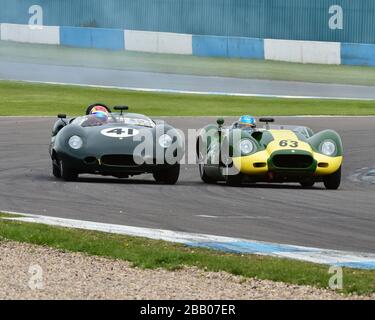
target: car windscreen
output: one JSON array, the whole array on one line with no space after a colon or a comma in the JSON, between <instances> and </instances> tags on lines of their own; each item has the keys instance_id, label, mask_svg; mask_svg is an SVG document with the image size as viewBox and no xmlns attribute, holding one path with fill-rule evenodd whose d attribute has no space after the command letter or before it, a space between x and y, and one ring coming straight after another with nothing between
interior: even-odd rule
<instances>
[{"instance_id":1,"label":"car windscreen","mask_svg":"<svg viewBox=\"0 0 375 320\"><path fill-rule=\"evenodd\" d=\"M124 115L118 114L112 114L111 124L112 123L121 125L122 124L134 126L148 127L153 128L151 127L155 127L155 123L150 119L146 117L142 116L133 115L125 114Z\"/></svg>"},{"instance_id":2,"label":"car windscreen","mask_svg":"<svg viewBox=\"0 0 375 320\"><path fill-rule=\"evenodd\" d=\"M313 132L309 128L302 126L284 125L269 125L269 129L272 130L290 130L296 133L302 134L303 135L308 138L311 136L312 136Z\"/></svg>"},{"instance_id":3,"label":"car windscreen","mask_svg":"<svg viewBox=\"0 0 375 320\"><path fill-rule=\"evenodd\" d=\"M134 114L125 114L121 115L121 114L112 113L105 119L99 118L94 115L89 115L76 118L72 123L77 124L83 127L89 127L100 126L108 124L119 125L125 125L143 127L147 127L151 128L155 127L155 123L150 119L144 116L140 115L138 116Z\"/></svg>"}]
</instances>

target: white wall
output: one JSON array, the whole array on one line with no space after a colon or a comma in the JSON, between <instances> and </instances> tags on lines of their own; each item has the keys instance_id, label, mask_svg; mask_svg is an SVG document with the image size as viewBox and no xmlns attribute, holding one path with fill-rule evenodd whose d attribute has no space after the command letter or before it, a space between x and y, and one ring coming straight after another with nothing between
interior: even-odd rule
<instances>
[{"instance_id":1,"label":"white wall","mask_svg":"<svg viewBox=\"0 0 375 320\"><path fill-rule=\"evenodd\" d=\"M266 60L273 60L300 63L333 64L341 64L341 44L333 42L301 41L273 39L264 39L264 51ZM158 53L182 54L193 55L192 42L192 35L184 34L144 31L124 30L125 50ZM51 44L60 45L60 28L56 26L42 26L41 29L32 29L37 26L22 25L1 23L0 26L0 36L1 40L32 43Z\"/></svg>"},{"instance_id":2,"label":"white wall","mask_svg":"<svg viewBox=\"0 0 375 320\"><path fill-rule=\"evenodd\" d=\"M282 40L264 39L264 49L265 59L268 60L286 61L291 62L302 62L302 47L300 42L287 40Z\"/></svg>"},{"instance_id":3,"label":"white wall","mask_svg":"<svg viewBox=\"0 0 375 320\"><path fill-rule=\"evenodd\" d=\"M52 44L60 44L60 38L59 27L51 26L41 26L40 29L33 29L37 26L22 25L16 24L6 24L2 23L0 29L1 27L1 40L2 40L31 43Z\"/></svg>"},{"instance_id":4,"label":"white wall","mask_svg":"<svg viewBox=\"0 0 375 320\"><path fill-rule=\"evenodd\" d=\"M341 44L333 42L323 42L303 41L303 63L331 64L335 64L337 65L341 64Z\"/></svg>"},{"instance_id":5,"label":"white wall","mask_svg":"<svg viewBox=\"0 0 375 320\"><path fill-rule=\"evenodd\" d=\"M158 34L155 32L150 32L130 30L125 30L124 34L125 38L125 50L133 51L152 52L154 53L157 52L158 44Z\"/></svg>"},{"instance_id":6,"label":"white wall","mask_svg":"<svg viewBox=\"0 0 375 320\"><path fill-rule=\"evenodd\" d=\"M125 50L158 53L185 54L192 55L192 35L171 33L155 32L143 31L125 30L124 37L125 35Z\"/></svg>"},{"instance_id":7,"label":"white wall","mask_svg":"<svg viewBox=\"0 0 375 320\"><path fill-rule=\"evenodd\" d=\"M340 43L328 42L304 41L284 40L266 39L264 40L265 58L267 60L271 60L292 62L301 63L330 64L341 64L341 47Z\"/></svg>"},{"instance_id":8,"label":"white wall","mask_svg":"<svg viewBox=\"0 0 375 320\"><path fill-rule=\"evenodd\" d=\"M159 33L158 52L162 53L183 54L192 55L192 35L185 34L167 33Z\"/></svg>"}]
</instances>

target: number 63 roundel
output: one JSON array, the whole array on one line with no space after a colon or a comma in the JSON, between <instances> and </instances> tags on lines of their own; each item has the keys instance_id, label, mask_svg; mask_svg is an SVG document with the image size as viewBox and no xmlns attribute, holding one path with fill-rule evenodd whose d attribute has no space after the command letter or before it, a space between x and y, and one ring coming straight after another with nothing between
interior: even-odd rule
<instances>
[{"instance_id":1,"label":"number 63 roundel","mask_svg":"<svg viewBox=\"0 0 375 320\"><path fill-rule=\"evenodd\" d=\"M286 147L297 148L299 144L298 145L298 141L290 140L282 140L279 142L279 146L284 147Z\"/></svg>"}]
</instances>

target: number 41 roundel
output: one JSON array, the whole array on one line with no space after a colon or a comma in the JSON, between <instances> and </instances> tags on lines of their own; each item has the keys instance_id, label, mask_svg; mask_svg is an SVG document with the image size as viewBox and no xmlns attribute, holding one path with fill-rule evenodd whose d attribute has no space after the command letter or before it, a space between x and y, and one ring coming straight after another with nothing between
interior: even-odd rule
<instances>
[{"instance_id":1,"label":"number 41 roundel","mask_svg":"<svg viewBox=\"0 0 375 320\"><path fill-rule=\"evenodd\" d=\"M101 132L101 134L108 137L117 138L122 138L134 136L138 134L139 132L137 129L120 127L111 128L103 129Z\"/></svg>"}]
</instances>

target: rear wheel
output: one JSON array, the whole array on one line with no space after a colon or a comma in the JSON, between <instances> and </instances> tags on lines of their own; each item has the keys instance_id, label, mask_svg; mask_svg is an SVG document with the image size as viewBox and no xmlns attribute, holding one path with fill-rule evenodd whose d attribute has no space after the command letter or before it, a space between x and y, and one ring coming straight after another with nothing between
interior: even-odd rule
<instances>
[{"instance_id":1,"label":"rear wheel","mask_svg":"<svg viewBox=\"0 0 375 320\"><path fill-rule=\"evenodd\" d=\"M325 177L324 180L324 184L326 188L326 189L333 190L337 190L339 187L341 183L341 166L336 172L332 174Z\"/></svg>"},{"instance_id":2,"label":"rear wheel","mask_svg":"<svg viewBox=\"0 0 375 320\"><path fill-rule=\"evenodd\" d=\"M60 160L59 163L59 168L61 176L65 181L76 181L78 177L78 172L77 172L68 166L66 162L62 160Z\"/></svg>"},{"instance_id":3,"label":"rear wheel","mask_svg":"<svg viewBox=\"0 0 375 320\"><path fill-rule=\"evenodd\" d=\"M180 165L181 164L177 163L167 169L155 172L153 174L154 179L159 183L168 184L172 185L177 183L179 177L180 169Z\"/></svg>"}]
</instances>

